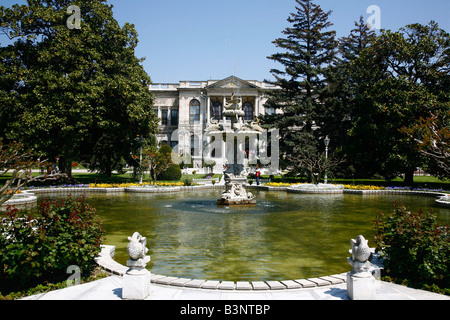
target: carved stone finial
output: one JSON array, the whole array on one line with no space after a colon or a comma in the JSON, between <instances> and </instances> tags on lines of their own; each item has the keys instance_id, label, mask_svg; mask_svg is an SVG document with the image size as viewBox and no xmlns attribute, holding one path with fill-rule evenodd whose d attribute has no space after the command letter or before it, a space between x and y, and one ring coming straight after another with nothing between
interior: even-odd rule
<instances>
[{"instance_id":1,"label":"carved stone finial","mask_svg":"<svg viewBox=\"0 0 450 320\"><path fill-rule=\"evenodd\" d=\"M127 262L127 266L130 267L123 276L122 299L137 300L144 300L150 293L150 272L145 268L147 263L150 261L150 256L145 256L148 251L146 247L146 238L141 236L138 232L135 232L132 237L128 237L129 243L127 247L127 251L130 257Z\"/></svg>"},{"instance_id":2,"label":"carved stone finial","mask_svg":"<svg viewBox=\"0 0 450 320\"><path fill-rule=\"evenodd\" d=\"M369 260L371 254L370 249L368 245L368 240L367 240L361 235L360 235L355 239L351 239L352 253L352 258L354 261L365 262Z\"/></svg>"},{"instance_id":3,"label":"carved stone finial","mask_svg":"<svg viewBox=\"0 0 450 320\"><path fill-rule=\"evenodd\" d=\"M358 273L367 272L371 264L370 265L369 259L371 255L370 249L368 245L368 241L361 234L355 239L351 239L350 243L352 248L350 252L351 252L351 258L347 258L348 262L353 268L352 273Z\"/></svg>"},{"instance_id":4,"label":"carved stone finial","mask_svg":"<svg viewBox=\"0 0 450 320\"><path fill-rule=\"evenodd\" d=\"M135 232L132 237L128 237L129 243L127 247L127 251L130 257L127 262L127 266L132 267L145 268L146 263L150 261L150 257L146 255L148 251L146 238L141 236L138 232Z\"/></svg>"},{"instance_id":5,"label":"carved stone finial","mask_svg":"<svg viewBox=\"0 0 450 320\"><path fill-rule=\"evenodd\" d=\"M347 293L350 299L355 300L371 300L375 299L376 292L375 279L369 270L373 266L369 260L371 253L367 240L360 234L356 239L351 239L351 257L347 258L348 263L352 266L352 271L347 274Z\"/></svg>"}]
</instances>

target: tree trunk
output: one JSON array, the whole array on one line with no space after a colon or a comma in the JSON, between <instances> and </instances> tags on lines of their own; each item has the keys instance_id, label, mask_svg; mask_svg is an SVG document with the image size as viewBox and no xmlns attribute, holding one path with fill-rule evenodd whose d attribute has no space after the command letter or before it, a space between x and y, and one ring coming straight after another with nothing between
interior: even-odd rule
<instances>
[{"instance_id":1,"label":"tree trunk","mask_svg":"<svg viewBox=\"0 0 450 320\"><path fill-rule=\"evenodd\" d=\"M405 177L404 182L406 186L413 186L414 182L414 169L410 169L405 172Z\"/></svg>"},{"instance_id":2,"label":"tree trunk","mask_svg":"<svg viewBox=\"0 0 450 320\"><path fill-rule=\"evenodd\" d=\"M72 162L63 157L60 157L58 161L58 164L60 173L66 174L69 178L72 178Z\"/></svg>"}]
</instances>

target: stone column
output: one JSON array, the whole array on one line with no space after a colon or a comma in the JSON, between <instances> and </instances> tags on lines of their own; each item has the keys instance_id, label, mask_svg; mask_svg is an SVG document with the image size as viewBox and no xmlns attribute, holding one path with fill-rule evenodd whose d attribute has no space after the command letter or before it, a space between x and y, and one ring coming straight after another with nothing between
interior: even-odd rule
<instances>
[{"instance_id":1,"label":"stone column","mask_svg":"<svg viewBox=\"0 0 450 320\"><path fill-rule=\"evenodd\" d=\"M206 114L206 124L210 124L209 123L211 117L210 113L211 103L210 98L211 97L207 96L207 100L206 109L207 107Z\"/></svg>"},{"instance_id":2,"label":"stone column","mask_svg":"<svg viewBox=\"0 0 450 320\"><path fill-rule=\"evenodd\" d=\"M254 116L259 117L260 115L260 103L259 96L255 96L255 105Z\"/></svg>"},{"instance_id":3,"label":"stone column","mask_svg":"<svg viewBox=\"0 0 450 320\"><path fill-rule=\"evenodd\" d=\"M222 117L224 122L224 126L226 121L226 116L223 115L223 111L225 107L226 103L226 97L224 94L223 98L222 109Z\"/></svg>"}]
</instances>

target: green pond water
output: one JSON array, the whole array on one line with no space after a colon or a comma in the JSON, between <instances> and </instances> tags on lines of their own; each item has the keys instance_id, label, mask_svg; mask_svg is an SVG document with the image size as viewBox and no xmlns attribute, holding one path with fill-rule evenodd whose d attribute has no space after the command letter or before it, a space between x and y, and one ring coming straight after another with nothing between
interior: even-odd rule
<instances>
[{"instance_id":1,"label":"green pond water","mask_svg":"<svg viewBox=\"0 0 450 320\"><path fill-rule=\"evenodd\" d=\"M400 201L413 211L432 208L439 218L439 222L448 224L450 220L450 210L434 206L434 198L413 196L363 195L311 195L276 192L253 191L257 197L257 205L246 207L217 207L216 202L221 195L221 190L204 190L165 194L144 194L134 193L112 194L91 194L87 196L90 203L96 207L105 227L107 236L105 244L116 245L116 261L125 265L128 257L126 252L127 238L137 231L147 239L151 261L147 266L152 273L169 276L213 280L252 281L297 279L322 276L345 272L351 269L345 260L349 255L350 239L362 233L369 241L369 245L374 246L373 239L374 234L373 221L377 211L390 212L395 201Z\"/></svg>"}]
</instances>

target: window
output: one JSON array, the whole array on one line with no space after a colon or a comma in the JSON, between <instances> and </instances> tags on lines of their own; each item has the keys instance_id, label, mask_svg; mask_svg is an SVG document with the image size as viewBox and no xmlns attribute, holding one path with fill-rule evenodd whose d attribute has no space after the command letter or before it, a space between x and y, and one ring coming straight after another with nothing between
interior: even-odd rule
<instances>
[{"instance_id":1,"label":"window","mask_svg":"<svg viewBox=\"0 0 450 320\"><path fill-rule=\"evenodd\" d=\"M200 102L197 100L192 100L190 104L190 122L191 124L196 123L200 121Z\"/></svg>"},{"instance_id":2,"label":"window","mask_svg":"<svg viewBox=\"0 0 450 320\"><path fill-rule=\"evenodd\" d=\"M178 125L178 110L176 109L172 109L171 112L171 125L174 126Z\"/></svg>"},{"instance_id":3,"label":"window","mask_svg":"<svg viewBox=\"0 0 450 320\"><path fill-rule=\"evenodd\" d=\"M199 154L198 146L199 148L198 138L194 135L192 135L191 138L191 156L198 156Z\"/></svg>"},{"instance_id":4,"label":"window","mask_svg":"<svg viewBox=\"0 0 450 320\"><path fill-rule=\"evenodd\" d=\"M216 148L213 148L211 151L211 158L216 158ZM211 138L210 147L213 147L214 145L214 143L216 139L214 136Z\"/></svg>"},{"instance_id":5,"label":"window","mask_svg":"<svg viewBox=\"0 0 450 320\"><path fill-rule=\"evenodd\" d=\"M163 109L162 112L162 125L167 125L168 123L168 111L167 109Z\"/></svg>"},{"instance_id":6,"label":"window","mask_svg":"<svg viewBox=\"0 0 450 320\"><path fill-rule=\"evenodd\" d=\"M249 102L245 102L243 106L244 114L244 119L245 121L249 121L253 120L253 107L251 103Z\"/></svg>"},{"instance_id":7,"label":"window","mask_svg":"<svg viewBox=\"0 0 450 320\"><path fill-rule=\"evenodd\" d=\"M220 102L216 101L212 103L212 108L211 113L212 117L216 120L220 120L222 116L222 104Z\"/></svg>"}]
</instances>

